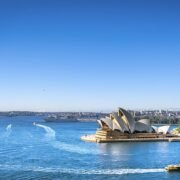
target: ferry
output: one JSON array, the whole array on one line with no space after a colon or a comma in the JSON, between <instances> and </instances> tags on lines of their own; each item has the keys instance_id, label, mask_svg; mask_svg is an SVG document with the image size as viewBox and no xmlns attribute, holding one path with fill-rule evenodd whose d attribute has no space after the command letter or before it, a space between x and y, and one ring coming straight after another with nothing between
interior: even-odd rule
<instances>
[{"instance_id":1,"label":"ferry","mask_svg":"<svg viewBox=\"0 0 180 180\"><path fill-rule=\"evenodd\" d=\"M176 171L180 172L180 164L178 165L170 165L165 168L168 172L175 172L173 171L178 172Z\"/></svg>"}]
</instances>

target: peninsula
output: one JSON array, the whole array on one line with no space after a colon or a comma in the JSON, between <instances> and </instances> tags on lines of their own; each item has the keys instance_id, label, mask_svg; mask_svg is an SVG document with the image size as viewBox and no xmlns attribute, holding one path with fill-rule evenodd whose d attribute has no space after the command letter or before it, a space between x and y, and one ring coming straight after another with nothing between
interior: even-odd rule
<instances>
[{"instance_id":1,"label":"peninsula","mask_svg":"<svg viewBox=\"0 0 180 180\"><path fill-rule=\"evenodd\" d=\"M95 135L90 135L82 136L81 139L85 141L96 142L100 143L103 142L127 142L134 141L132 142L139 141L171 141L169 142L176 141L180 141L180 137L177 134L169 132L170 126L171 125L161 126L153 126L151 125L151 121L148 119L141 119L137 121L135 119L131 114L131 113L127 111L122 108L119 108L117 112L113 112L108 116L97 121L100 127L101 128L97 130Z\"/></svg>"}]
</instances>

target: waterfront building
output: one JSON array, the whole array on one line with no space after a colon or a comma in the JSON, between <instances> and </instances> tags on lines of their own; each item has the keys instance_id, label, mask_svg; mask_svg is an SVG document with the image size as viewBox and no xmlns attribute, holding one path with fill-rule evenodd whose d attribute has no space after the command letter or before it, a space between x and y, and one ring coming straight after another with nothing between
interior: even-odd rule
<instances>
[{"instance_id":1,"label":"waterfront building","mask_svg":"<svg viewBox=\"0 0 180 180\"><path fill-rule=\"evenodd\" d=\"M136 133L140 132L139 133L143 132L144 133L151 133L156 132L160 133L167 134L169 129L169 126L165 126L161 127L158 128L154 126L152 127L149 119L143 119L136 121L135 122L135 118L129 112L122 108L120 108L119 107L118 112L115 112L111 113L109 117L107 115L105 118L101 118L98 122L102 130L107 130L118 131L124 133L129 133L131 134Z\"/></svg>"}]
</instances>

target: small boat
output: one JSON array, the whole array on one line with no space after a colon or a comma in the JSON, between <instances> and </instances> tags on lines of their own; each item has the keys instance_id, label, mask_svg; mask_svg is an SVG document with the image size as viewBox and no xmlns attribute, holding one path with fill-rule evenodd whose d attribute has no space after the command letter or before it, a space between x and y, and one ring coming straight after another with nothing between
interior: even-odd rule
<instances>
[{"instance_id":1,"label":"small boat","mask_svg":"<svg viewBox=\"0 0 180 180\"><path fill-rule=\"evenodd\" d=\"M176 171L180 172L180 164L176 165L170 165L165 168L166 170L170 172L175 172L173 171L178 172Z\"/></svg>"}]
</instances>

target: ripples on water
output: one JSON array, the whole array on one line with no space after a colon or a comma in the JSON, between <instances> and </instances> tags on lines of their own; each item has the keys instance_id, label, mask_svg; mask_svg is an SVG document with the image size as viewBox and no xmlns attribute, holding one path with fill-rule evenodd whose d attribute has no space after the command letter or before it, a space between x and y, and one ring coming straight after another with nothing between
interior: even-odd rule
<instances>
[{"instance_id":1,"label":"ripples on water","mask_svg":"<svg viewBox=\"0 0 180 180\"><path fill-rule=\"evenodd\" d=\"M116 143L102 144L88 143L80 141L80 137L85 134L94 134L97 128L97 123L44 123L41 117L18 117L10 118L0 117L0 179L72 179L102 179L106 178L111 179L137 179L141 178L152 179L178 179L180 174L176 173L170 174L164 171L164 167L169 164L176 164L180 163L180 144L176 142L172 143L165 142L147 143Z\"/></svg>"}]
</instances>

